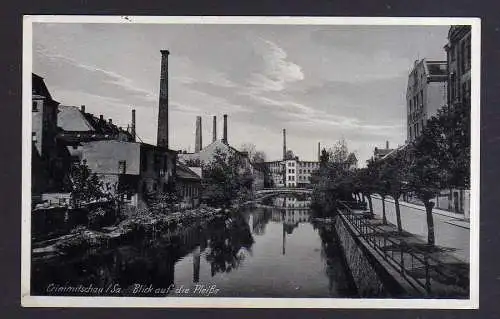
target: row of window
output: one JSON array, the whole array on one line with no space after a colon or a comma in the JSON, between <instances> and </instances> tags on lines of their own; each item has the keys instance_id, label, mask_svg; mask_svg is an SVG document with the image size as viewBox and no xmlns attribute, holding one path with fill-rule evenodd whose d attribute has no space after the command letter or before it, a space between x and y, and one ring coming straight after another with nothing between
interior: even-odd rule
<instances>
[{"instance_id":1,"label":"row of window","mask_svg":"<svg viewBox=\"0 0 500 319\"><path fill-rule=\"evenodd\" d=\"M424 122L422 119L421 121L409 126L409 134L410 140L413 140L419 136L420 136L424 127Z\"/></svg>"},{"instance_id":2,"label":"row of window","mask_svg":"<svg viewBox=\"0 0 500 319\"><path fill-rule=\"evenodd\" d=\"M450 61L454 61L458 59L460 64L460 69L462 73L470 69L471 65L471 46L470 37L468 37L461 42L459 46L453 46L450 50Z\"/></svg>"},{"instance_id":3,"label":"row of window","mask_svg":"<svg viewBox=\"0 0 500 319\"><path fill-rule=\"evenodd\" d=\"M416 95L409 99L409 112L410 114L414 112L419 111L423 109L423 90L421 89Z\"/></svg>"},{"instance_id":4,"label":"row of window","mask_svg":"<svg viewBox=\"0 0 500 319\"><path fill-rule=\"evenodd\" d=\"M181 193L183 198L184 197L196 197L199 195L199 191L198 187L192 186L187 186L183 187Z\"/></svg>"}]
</instances>

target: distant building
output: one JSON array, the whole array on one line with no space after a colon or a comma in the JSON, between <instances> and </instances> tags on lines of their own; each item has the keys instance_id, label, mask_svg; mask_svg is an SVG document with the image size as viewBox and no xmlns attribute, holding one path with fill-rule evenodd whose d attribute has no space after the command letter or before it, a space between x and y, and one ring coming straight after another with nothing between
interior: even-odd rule
<instances>
[{"instance_id":1,"label":"distant building","mask_svg":"<svg viewBox=\"0 0 500 319\"><path fill-rule=\"evenodd\" d=\"M280 161L276 161L266 162L264 164L266 167L266 173L268 174L268 178L271 182L271 187L283 187L285 186L284 179L284 168L286 163L281 160Z\"/></svg>"},{"instance_id":2,"label":"distant building","mask_svg":"<svg viewBox=\"0 0 500 319\"><path fill-rule=\"evenodd\" d=\"M176 186L180 194L181 198L181 206L184 208L191 208L199 206L201 195L201 181L202 175L201 168L195 167L189 167L177 161L176 172Z\"/></svg>"},{"instance_id":3,"label":"distant building","mask_svg":"<svg viewBox=\"0 0 500 319\"><path fill-rule=\"evenodd\" d=\"M375 147L373 156L373 160L379 160L383 158L394 150L394 149L389 148L389 141L386 141L386 145L385 148L381 148Z\"/></svg>"},{"instance_id":4,"label":"distant building","mask_svg":"<svg viewBox=\"0 0 500 319\"><path fill-rule=\"evenodd\" d=\"M208 164L214 161L216 152L217 150L228 155L236 155L240 159L242 166L242 172L247 169L251 173L254 179L253 184L253 188L257 190L264 188L264 173L260 166L252 163L247 153L239 151L228 143L227 130L227 115L224 115L223 137L221 141L214 138L212 143L204 147L202 146L201 129L201 120L198 116L196 123L196 135L195 140L197 141L197 145L196 149L200 151L193 153L183 153L179 154L179 158L180 162L187 165L190 163ZM214 126L214 135L215 133L215 124Z\"/></svg>"},{"instance_id":5,"label":"distant building","mask_svg":"<svg viewBox=\"0 0 500 319\"><path fill-rule=\"evenodd\" d=\"M407 105L407 142L411 142L421 135L424 127L429 118L437 114L438 110L446 105L446 90L448 76L447 65L447 61L430 61L423 59L419 61L415 61L414 66L409 75L406 97Z\"/></svg>"},{"instance_id":6,"label":"distant building","mask_svg":"<svg viewBox=\"0 0 500 319\"><path fill-rule=\"evenodd\" d=\"M293 158L295 159L290 159L278 161L265 162L268 171L274 183L274 187L306 187L310 185L311 174L315 171L319 169L319 162L315 161L300 161L298 157Z\"/></svg>"},{"instance_id":7,"label":"distant building","mask_svg":"<svg viewBox=\"0 0 500 319\"><path fill-rule=\"evenodd\" d=\"M318 161L300 161L298 157L293 155L293 152L287 149L286 142L286 129L283 129L283 160L265 162L266 170L269 179L273 181L273 187L306 187L310 185L311 174L319 168L320 144L318 142Z\"/></svg>"},{"instance_id":8,"label":"distant building","mask_svg":"<svg viewBox=\"0 0 500 319\"><path fill-rule=\"evenodd\" d=\"M448 77L448 105L451 107L458 103L464 103L470 106L471 78L471 27L465 25L461 26L451 26L448 33L448 42L445 47L447 53Z\"/></svg>"}]
</instances>

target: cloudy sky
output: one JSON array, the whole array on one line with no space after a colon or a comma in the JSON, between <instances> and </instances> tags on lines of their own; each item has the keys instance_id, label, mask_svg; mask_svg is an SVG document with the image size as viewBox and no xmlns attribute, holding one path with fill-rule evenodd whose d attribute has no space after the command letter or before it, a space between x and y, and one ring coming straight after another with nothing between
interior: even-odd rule
<instances>
[{"instance_id":1,"label":"cloudy sky","mask_svg":"<svg viewBox=\"0 0 500 319\"><path fill-rule=\"evenodd\" d=\"M257 149L265 152L268 160L278 160L282 154L282 128L287 128L287 145L303 160L316 160L317 142L330 147L340 138L345 138L351 151L355 151L362 163L370 157L375 146L384 146L387 139L392 147L403 143L406 137L405 120L405 96L407 76L416 58L445 59L444 47L448 26L341 26L311 25L199 25L91 24L61 24L35 23L33 27L33 71L44 78L54 98L65 105L86 105L87 112L102 115L125 127L131 120L131 108L137 109L137 135L145 142L156 143L161 49L169 49L170 109L170 144L173 149L194 150L195 117L200 114L203 118L203 142L206 146L212 139L212 116L217 114L219 139L222 134L222 114L227 113L229 117L229 143L238 148L242 143L254 143Z\"/></svg>"}]
</instances>

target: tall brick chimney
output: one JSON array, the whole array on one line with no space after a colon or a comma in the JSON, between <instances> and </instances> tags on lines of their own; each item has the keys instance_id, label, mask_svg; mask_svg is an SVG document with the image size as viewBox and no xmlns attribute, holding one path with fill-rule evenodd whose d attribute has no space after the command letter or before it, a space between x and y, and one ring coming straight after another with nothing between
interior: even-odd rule
<instances>
[{"instance_id":1,"label":"tall brick chimney","mask_svg":"<svg viewBox=\"0 0 500 319\"><path fill-rule=\"evenodd\" d=\"M161 64L160 81L159 104L158 122L157 141L157 145L168 148L169 144L169 137L168 100L169 96L168 91L168 62L169 50L161 50Z\"/></svg>"},{"instance_id":2,"label":"tall brick chimney","mask_svg":"<svg viewBox=\"0 0 500 319\"><path fill-rule=\"evenodd\" d=\"M85 113L85 105L81 105L81 112L84 113Z\"/></svg>"},{"instance_id":3,"label":"tall brick chimney","mask_svg":"<svg viewBox=\"0 0 500 319\"><path fill-rule=\"evenodd\" d=\"M132 109L132 116L131 133L133 141L136 141L136 110L134 109Z\"/></svg>"},{"instance_id":4,"label":"tall brick chimney","mask_svg":"<svg viewBox=\"0 0 500 319\"><path fill-rule=\"evenodd\" d=\"M216 116L213 116L213 137L212 142L215 142L217 139L217 123Z\"/></svg>"},{"instance_id":5,"label":"tall brick chimney","mask_svg":"<svg viewBox=\"0 0 500 319\"><path fill-rule=\"evenodd\" d=\"M386 141L386 149L389 149L389 141Z\"/></svg>"},{"instance_id":6,"label":"tall brick chimney","mask_svg":"<svg viewBox=\"0 0 500 319\"><path fill-rule=\"evenodd\" d=\"M283 129L283 160L287 159L286 158L286 129Z\"/></svg>"},{"instance_id":7,"label":"tall brick chimney","mask_svg":"<svg viewBox=\"0 0 500 319\"><path fill-rule=\"evenodd\" d=\"M201 151L202 147L202 120L201 116L197 116L196 119L196 123L195 142L195 153L197 153Z\"/></svg>"},{"instance_id":8,"label":"tall brick chimney","mask_svg":"<svg viewBox=\"0 0 500 319\"><path fill-rule=\"evenodd\" d=\"M223 143L228 144L228 133L227 114L224 114L223 117Z\"/></svg>"}]
</instances>

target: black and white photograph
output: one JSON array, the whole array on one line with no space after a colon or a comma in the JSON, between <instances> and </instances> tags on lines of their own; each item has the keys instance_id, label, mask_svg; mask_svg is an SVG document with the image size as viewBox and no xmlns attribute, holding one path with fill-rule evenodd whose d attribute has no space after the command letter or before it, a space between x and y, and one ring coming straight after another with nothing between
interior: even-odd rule
<instances>
[{"instance_id":1,"label":"black and white photograph","mask_svg":"<svg viewBox=\"0 0 500 319\"><path fill-rule=\"evenodd\" d=\"M476 18L355 18L68 16L25 16L23 26L23 158L22 305L29 307L112 307L408 308L478 308L479 295L479 125L480 20Z\"/></svg>"}]
</instances>

